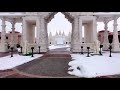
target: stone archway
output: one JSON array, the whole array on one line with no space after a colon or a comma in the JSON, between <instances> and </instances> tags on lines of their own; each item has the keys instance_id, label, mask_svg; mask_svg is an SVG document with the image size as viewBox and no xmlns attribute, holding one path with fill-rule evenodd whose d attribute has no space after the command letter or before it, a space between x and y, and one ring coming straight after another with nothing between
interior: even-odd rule
<instances>
[{"instance_id":1,"label":"stone archway","mask_svg":"<svg viewBox=\"0 0 120 90\"><path fill-rule=\"evenodd\" d=\"M55 17L53 16L58 12L41 12L37 13L32 15L33 14L31 14L24 17L23 18L23 49L24 55L27 51L28 53L31 49L31 47L34 47L35 48L34 52L38 52L38 46L41 46L40 51L45 53L46 52L48 51L48 44L49 46L48 40L47 27L47 23L50 22L51 19ZM93 45L95 40L96 42L97 38L97 34L96 21L96 16L93 15L86 12L87 13L83 12L84 13L78 12L60 12L63 13L68 20L72 23L72 27L71 44L71 51L74 52L80 52L81 50L81 46L84 46L84 51L88 51L87 50L88 45L91 49L92 52L94 48ZM29 27L31 24L29 25L28 23L30 22L34 22L36 25L36 33L37 31L36 43L34 43L31 41L33 38L29 33ZM81 43L83 42L82 39L82 25L85 25L86 32L85 33L85 43Z\"/></svg>"},{"instance_id":2,"label":"stone archway","mask_svg":"<svg viewBox=\"0 0 120 90\"><path fill-rule=\"evenodd\" d=\"M52 36L52 35L51 31L49 36L48 37L50 38L47 38L49 42L52 42L52 45L61 45L59 46L64 45L66 44L66 40L67 41L71 42L71 33L68 33L67 37L64 33L65 32L62 33L61 31L57 32L56 30L56 35ZM69 25L73 27L73 25L74 17L68 12L53 12L49 13L45 18L46 23L47 21L47 26L49 22L50 23L52 19L53 21L53 17L55 20L55 16L59 13L62 13L59 15L63 15L64 19L67 19L68 20L67 23L69 22L71 25ZM48 31L49 27L48 29L47 27L47 33ZM69 44L70 46L72 45L70 44ZM61 23L62 23L62 22L61 21ZM72 29L73 29L73 28L72 27ZM50 48L49 49L50 51Z\"/></svg>"}]
</instances>

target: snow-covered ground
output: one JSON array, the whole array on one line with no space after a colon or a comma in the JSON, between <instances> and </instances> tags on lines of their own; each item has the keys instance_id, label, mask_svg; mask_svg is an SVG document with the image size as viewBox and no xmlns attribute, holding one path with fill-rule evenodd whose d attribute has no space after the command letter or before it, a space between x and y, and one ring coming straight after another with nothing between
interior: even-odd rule
<instances>
[{"instance_id":1,"label":"snow-covered ground","mask_svg":"<svg viewBox=\"0 0 120 90\"><path fill-rule=\"evenodd\" d=\"M112 53L112 57L109 57L109 52L106 52L102 55L104 56L99 56L97 55L89 57L85 57L88 55L86 54L82 55L78 54L71 54L71 55L73 59L73 61L69 62L69 66L72 66L68 69L70 70L74 70L72 71L68 71L69 74L74 75L80 77L92 78L93 77L100 76L111 75L120 74L120 53Z\"/></svg>"},{"instance_id":2,"label":"snow-covered ground","mask_svg":"<svg viewBox=\"0 0 120 90\"><path fill-rule=\"evenodd\" d=\"M4 57L0 58L0 70L2 70L11 69L15 67L23 64L33 60L42 56L44 55L40 54L34 54L34 57L28 56L21 56L17 54L13 54L15 55L12 57L9 56L11 55Z\"/></svg>"},{"instance_id":3,"label":"snow-covered ground","mask_svg":"<svg viewBox=\"0 0 120 90\"><path fill-rule=\"evenodd\" d=\"M71 46L67 45L53 45L49 46L49 48L50 50L60 48L67 48L65 47L69 48Z\"/></svg>"}]
</instances>

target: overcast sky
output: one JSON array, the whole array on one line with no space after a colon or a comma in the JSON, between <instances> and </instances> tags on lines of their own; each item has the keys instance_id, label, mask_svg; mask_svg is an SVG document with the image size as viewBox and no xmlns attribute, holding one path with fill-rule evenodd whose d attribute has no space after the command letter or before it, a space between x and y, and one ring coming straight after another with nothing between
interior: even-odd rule
<instances>
[{"instance_id":1,"label":"overcast sky","mask_svg":"<svg viewBox=\"0 0 120 90\"><path fill-rule=\"evenodd\" d=\"M70 22L67 20L63 14L59 12L59 14L58 12L55 16L55 19L54 17L48 25L48 32L52 32L52 34L55 34L57 30L59 33L59 31L63 32L64 30L65 34L67 34L71 31L72 27ZM98 23L97 30L97 31L104 30L104 26L103 22L98 22L97 25ZM21 24L22 25L21 23L17 23L15 26L16 30L17 31L21 32L22 30ZM6 28L6 32L12 31L11 30L11 26L12 26L10 23L6 21L6 26L7 24ZM113 21L110 21L108 24L108 29L109 31L113 31ZM118 20L118 32L120 29L120 17ZM1 19L0 21L0 25L1 25ZM1 27L0 26L0 31L1 31Z\"/></svg>"}]
</instances>

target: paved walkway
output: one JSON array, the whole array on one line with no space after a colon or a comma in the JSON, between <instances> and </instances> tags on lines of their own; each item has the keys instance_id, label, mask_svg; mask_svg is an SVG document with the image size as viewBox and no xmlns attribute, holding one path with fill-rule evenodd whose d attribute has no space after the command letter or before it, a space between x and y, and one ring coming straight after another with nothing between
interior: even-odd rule
<instances>
[{"instance_id":1,"label":"paved walkway","mask_svg":"<svg viewBox=\"0 0 120 90\"><path fill-rule=\"evenodd\" d=\"M12 52L1 53L0 51L0 57L4 57L12 54L10 53ZM18 52L16 51L14 52L12 53L15 54Z\"/></svg>"},{"instance_id":2,"label":"paved walkway","mask_svg":"<svg viewBox=\"0 0 120 90\"><path fill-rule=\"evenodd\" d=\"M27 74L32 75L30 76L34 75L36 77L42 76L47 77L54 77L52 78L57 77L74 77L70 75L66 72L68 72L68 68L69 68L68 64L71 60L72 59L70 53L71 53L70 51L66 51L66 48L62 48L60 49L55 49L48 52L42 57L32 61L26 64L22 65L18 67L16 67L16 69Z\"/></svg>"},{"instance_id":3,"label":"paved walkway","mask_svg":"<svg viewBox=\"0 0 120 90\"><path fill-rule=\"evenodd\" d=\"M43 57L39 58L27 63L17 67L11 70L0 71L0 78L45 78L43 77L48 78L63 78L67 77L68 78L72 78L72 77L76 78L77 77L68 74L67 71L68 73L68 68L69 68L68 64L71 60L71 56L70 54L71 52L66 50L66 48L61 48L59 49L55 49L50 51L43 55Z\"/></svg>"},{"instance_id":4,"label":"paved walkway","mask_svg":"<svg viewBox=\"0 0 120 90\"><path fill-rule=\"evenodd\" d=\"M8 70L0 71L0 78L79 78L68 74L67 73L69 67L68 64L71 60L71 56L70 54L71 52L66 50L66 48L62 48L60 49L55 49L50 51L43 55L43 57L37 59L22 65L17 67L13 69ZM120 75L111 75L113 76L109 76L97 77L98 78L120 78ZM7 55L9 54L4 54Z\"/></svg>"}]
</instances>

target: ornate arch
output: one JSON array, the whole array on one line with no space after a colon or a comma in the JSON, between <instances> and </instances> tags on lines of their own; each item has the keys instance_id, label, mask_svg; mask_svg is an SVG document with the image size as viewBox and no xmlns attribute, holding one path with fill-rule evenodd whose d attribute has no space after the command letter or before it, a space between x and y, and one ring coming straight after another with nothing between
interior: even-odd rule
<instances>
[{"instance_id":1,"label":"ornate arch","mask_svg":"<svg viewBox=\"0 0 120 90\"><path fill-rule=\"evenodd\" d=\"M46 14L44 14L44 16L47 21L48 22L49 22L54 18L55 14L59 13L57 12L46 12ZM66 16L64 17L67 18L71 23L73 21L74 17L72 13L68 12L60 12L62 13Z\"/></svg>"}]
</instances>

